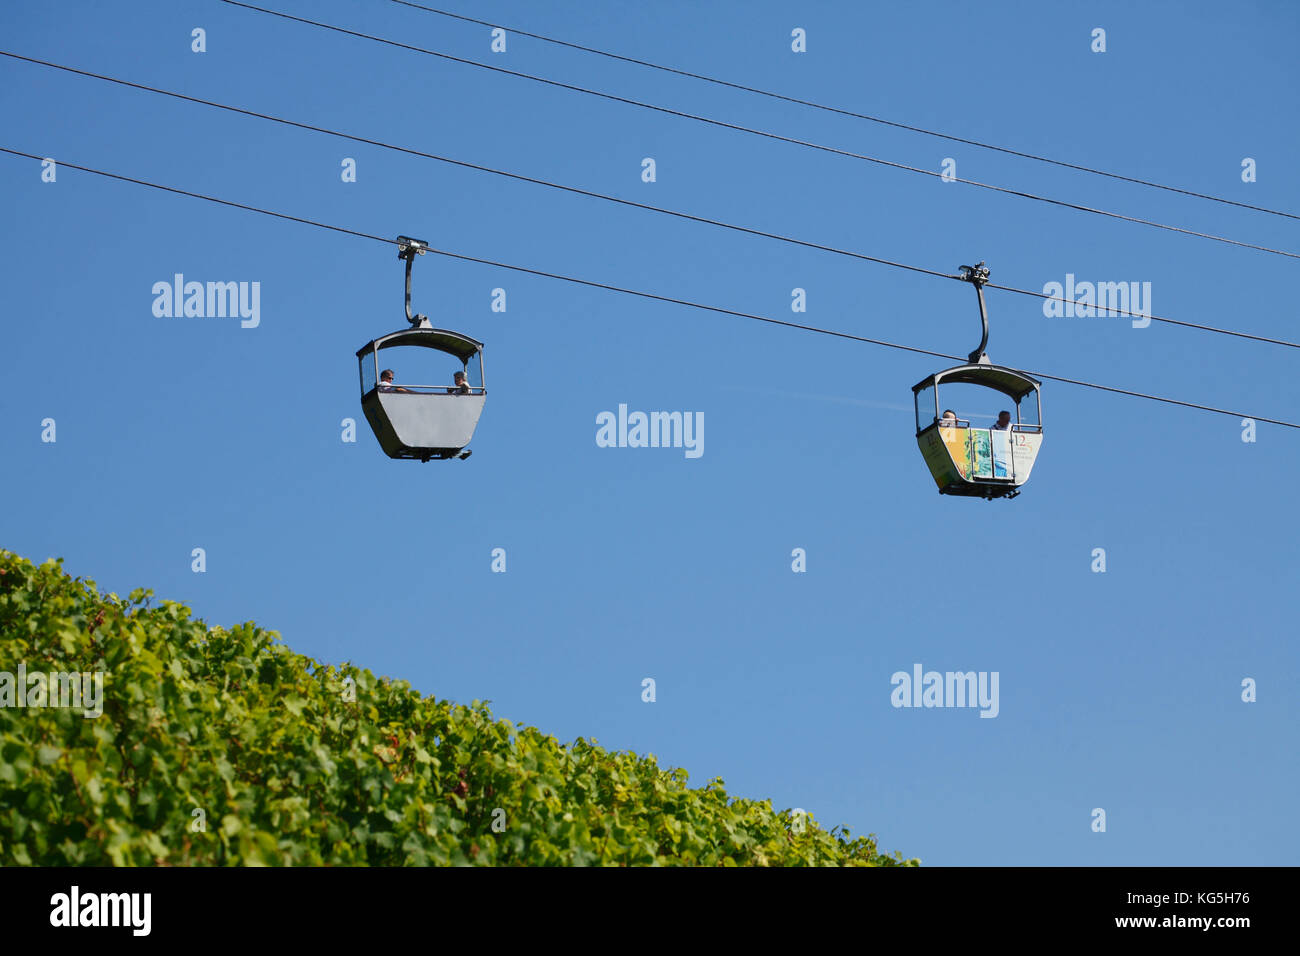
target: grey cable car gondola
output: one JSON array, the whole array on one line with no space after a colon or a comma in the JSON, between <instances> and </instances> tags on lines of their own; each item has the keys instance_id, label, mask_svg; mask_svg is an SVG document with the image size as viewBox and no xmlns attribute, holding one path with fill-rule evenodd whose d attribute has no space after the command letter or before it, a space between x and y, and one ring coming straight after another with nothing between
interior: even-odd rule
<instances>
[{"instance_id":1,"label":"grey cable car gondola","mask_svg":"<svg viewBox=\"0 0 1300 956\"><path fill-rule=\"evenodd\" d=\"M979 348L970 354L967 364L937 372L913 386L918 444L941 494L989 498L1014 498L1030 476L1042 443L1041 382L1018 370L992 364L985 351L988 339L988 323L982 291L990 272L981 261L976 267L962 266L960 277L975 284L984 333ZM971 384L1002 393L1014 402L1014 416L1007 428L974 428L968 419L940 417L940 392L945 385Z\"/></svg>"},{"instance_id":2,"label":"grey cable car gondola","mask_svg":"<svg viewBox=\"0 0 1300 956\"><path fill-rule=\"evenodd\" d=\"M415 254L424 254L427 243L399 236L399 257L406 261L406 316L412 327L377 338L357 351L361 382L361 401L363 412L382 448L390 458L420 460L466 458L471 454L468 448L485 403L486 391L483 375L482 343L455 331L432 328L426 315L412 315L410 305L412 260ZM403 382L399 385L381 382L379 354L383 349L412 346L433 349L457 358L467 376L464 388L448 387L450 383L415 385ZM477 356L479 386L468 386L470 363Z\"/></svg>"}]
</instances>

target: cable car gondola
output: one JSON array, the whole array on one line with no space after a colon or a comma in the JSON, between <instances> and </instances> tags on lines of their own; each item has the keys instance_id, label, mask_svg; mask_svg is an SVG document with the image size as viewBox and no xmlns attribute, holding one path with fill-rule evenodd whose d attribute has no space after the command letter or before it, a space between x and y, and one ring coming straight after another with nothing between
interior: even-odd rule
<instances>
[{"instance_id":1,"label":"cable car gondola","mask_svg":"<svg viewBox=\"0 0 1300 956\"><path fill-rule=\"evenodd\" d=\"M984 335L978 349L970 353L967 364L939 371L913 386L918 445L941 494L991 499L1016 497L1029 477L1042 443L1042 428L1040 382L1020 370L993 365L985 352L989 329L982 289L990 274L982 261L975 267L961 266L961 278L972 283L976 289ZM974 385L1006 395L1015 406L1009 421L989 428L972 426L971 422L951 413L941 418L941 389L958 384Z\"/></svg>"},{"instance_id":2,"label":"cable car gondola","mask_svg":"<svg viewBox=\"0 0 1300 956\"><path fill-rule=\"evenodd\" d=\"M457 332L432 327L426 315L411 315L411 272L414 255L426 252L427 243L399 235L399 257L406 262L405 312L411 327L375 339L357 351L361 382L361 405L366 418L386 455L395 459L414 459L426 462L432 459L467 458L471 453L468 447L485 403L482 354L483 343ZM455 357L462 367L451 381L440 384L416 385L384 378L379 366L381 350L405 347L429 349ZM471 361L477 356L477 384L473 384Z\"/></svg>"}]
</instances>

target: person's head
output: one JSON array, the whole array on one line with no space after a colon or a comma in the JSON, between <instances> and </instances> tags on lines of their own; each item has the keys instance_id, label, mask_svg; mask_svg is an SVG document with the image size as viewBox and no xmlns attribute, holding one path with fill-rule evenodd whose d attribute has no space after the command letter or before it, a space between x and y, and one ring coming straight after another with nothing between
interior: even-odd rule
<instances>
[{"instance_id":1,"label":"person's head","mask_svg":"<svg viewBox=\"0 0 1300 956\"><path fill-rule=\"evenodd\" d=\"M456 371L454 374L454 380L455 384L460 385L465 384L467 380L466 372L462 371Z\"/></svg>"},{"instance_id":2,"label":"person's head","mask_svg":"<svg viewBox=\"0 0 1300 956\"><path fill-rule=\"evenodd\" d=\"M999 427L1003 427L1009 424L1011 419L1011 413L1005 409L999 412L997 423Z\"/></svg>"},{"instance_id":3,"label":"person's head","mask_svg":"<svg viewBox=\"0 0 1300 956\"><path fill-rule=\"evenodd\" d=\"M944 421L956 421L957 419L954 411L950 410L944 410L942 417Z\"/></svg>"},{"instance_id":4,"label":"person's head","mask_svg":"<svg viewBox=\"0 0 1300 956\"><path fill-rule=\"evenodd\" d=\"M380 374L380 382L392 382L394 377L394 372L390 369L385 369Z\"/></svg>"}]
</instances>

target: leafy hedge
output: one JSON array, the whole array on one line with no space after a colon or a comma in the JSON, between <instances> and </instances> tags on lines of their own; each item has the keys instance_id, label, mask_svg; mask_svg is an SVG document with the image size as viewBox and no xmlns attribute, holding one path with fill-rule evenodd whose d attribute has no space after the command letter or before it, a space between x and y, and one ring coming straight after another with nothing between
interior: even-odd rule
<instances>
[{"instance_id":1,"label":"leafy hedge","mask_svg":"<svg viewBox=\"0 0 1300 956\"><path fill-rule=\"evenodd\" d=\"M286 649L276 634L247 623L228 629L207 627L184 606L138 589L124 600L63 573L60 560L38 565L0 550L0 672L104 672L102 716L88 718L69 708L0 706L0 865L549 865L917 865L879 852L873 838L823 830L809 816L802 824L765 802L728 798L720 779L691 790L685 771L661 769L654 758L606 751L582 737L567 746L533 728L493 719L484 703L463 706L419 695L407 685L352 666L326 666Z\"/></svg>"}]
</instances>

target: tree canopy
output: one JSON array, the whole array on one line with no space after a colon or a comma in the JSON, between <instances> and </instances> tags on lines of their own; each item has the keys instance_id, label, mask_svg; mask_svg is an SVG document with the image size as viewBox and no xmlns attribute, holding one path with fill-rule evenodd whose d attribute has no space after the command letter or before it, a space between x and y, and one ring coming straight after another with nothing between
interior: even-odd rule
<instances>
[{"instance_id":1,"label":"tree canopy","mask_svg":"<svg viewBox=\"0 0 1300 956\"><path fill-rule=\"evenodd\" d=\"M878 850L873 836L853 838L844 828L824 829L809 815L774 809L770 802L729 797L720 778L692 789L683 770L661 768L654 757L608 751L583 737L566 745L536 729L493 718L485 702L456 705L351 664L327 665L289 650L276 633L249 624L210 628L181 603L154 600L151 591L101 595L92 580L74 579L53 559L38 566L9 551L0 553L0 865L917 865Z\"/></svg>"}]
</instances>

